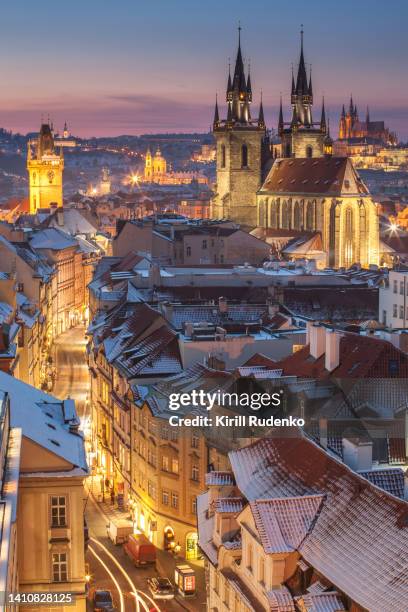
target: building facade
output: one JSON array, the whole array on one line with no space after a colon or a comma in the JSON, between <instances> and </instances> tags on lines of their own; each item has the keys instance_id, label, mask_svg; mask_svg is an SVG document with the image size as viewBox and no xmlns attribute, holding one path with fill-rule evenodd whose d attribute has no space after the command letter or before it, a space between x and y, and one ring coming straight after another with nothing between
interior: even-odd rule
<instances>
[{"instance_id":1,"label":"building facade","mask_svg":"<svg viewBox=\"0 0 408 612\"><path fill-rule=\"evenodd\" d=\"M321 236L326 265L334 268L349 267L356 262L365 267L373 264L379 265L379 228L377 208L366 187L348 158L340 158L327 155L319 158L289 158L276 160L264 184L257 194L258 210L258 226L275 230L294 230L298 232L319 232Z\"/></svg>"},{"instance_id":2,"label":"building facade","mask_svg":"<svg viewBox=\"0 0 408 612\"><path fill-rule=\"evenodd\" d=\"M63 206L63 180L64 160L62 148L57 152L50 124L46 124L42 124L38 139L29 141L27 151L27 168L29 176L29 211L32 215L39 209L44 208L48 208L52 205L60 207Z\"/></svg>"}]
</instances>

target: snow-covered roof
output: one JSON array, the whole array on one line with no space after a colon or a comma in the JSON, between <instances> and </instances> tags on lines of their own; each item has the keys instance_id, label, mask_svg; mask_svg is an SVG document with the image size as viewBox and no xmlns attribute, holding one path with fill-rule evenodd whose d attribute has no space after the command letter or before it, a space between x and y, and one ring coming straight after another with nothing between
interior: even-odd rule
<instances>
[{"instance_id":1,"label":"snow-covered roof","mask_svg":"<svg viewBox=\"0 0 408 612\"><path fill-rule=\"evenodd\" d=\"M23 436L62 458L73 466L81 469L84 475L88 471L83 438L80 432L70 430L70 426L76 426L78 422L72 400L60 400L5 373L0 371L0 388L3 392L7 392L10 398L10 415L11 427L22 428Z\"/></svg>"},{"instance_id":2,"label":"snow-covered roof","mask_svg":"<svg viewBox=\"0 0 408 612\"><path fill-rule=\"evenodd\" d=\"M32 248L37 249L63 250L64 248L77 247L78 243L74 238L72 238L66 233L56 228L48 228L35 232L30 240L30 244Z\"/></svg>"}]
</instances>

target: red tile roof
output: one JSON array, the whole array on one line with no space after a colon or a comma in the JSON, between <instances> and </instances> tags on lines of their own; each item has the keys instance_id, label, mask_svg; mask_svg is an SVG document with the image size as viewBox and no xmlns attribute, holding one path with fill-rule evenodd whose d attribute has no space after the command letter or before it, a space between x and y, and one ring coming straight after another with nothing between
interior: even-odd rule
<instances>
[{"instance_id":1,"label":"red tile roof","mask_svg":"<svg viewBox=\"0 0 408 612\"><path fill-rule=\"evenodd\" d=\"M295 551L301 544L309 532L318 514L324 499L324 495L305 495L305 496L280 499L255 500L250 504L262 545L267 554L290 552Z\"/></svg>"},{"instance_id":2,"label":"red tile roof","mask_svg":"<svg viewBox=\"0 0 408 612\"><path fill-rule=\"evenodd\" d=\"M325 497L315 522L298 550L304 560L338 589L358 604L371 612L405 611L408 595L408 504L379 489L335 459L305 437L285 437L285 432L280 431L280 438L263 439L247 447L229 453L230 462L241 494L251 502L260 499L280 499L321 493Z\"/></svg>"},{"instance_id":3,"label":"red tile roof","mask_svg":"<svg viewBox=\"0 0 408 612\"><path fill-rule=\"evenodd\" d=\"M276 367L276 362L268 357L260 353L256 353L248 359L243 365L246 366L264 366L267 368L275 369Z\"/></svg>"},{"instance_id":4,"label":"red tile roof","mask_svg":"<svg viewBox=\"0 0 408 612\"><path fill-rule=\"evenodd\" d=\"M323 158L289 158L276 160L263 185L261 191L277 193L340 195L342 191L344 181L346 176L351 177L350 190L351 194L356 191L361 194L368 195L368 190L354 169L348 158L335 157Z\"/></svg>"},{"instance_id":5,"label":"red tile roof","mask_svg":"<svg viewBox=\"0 0 408 612\"><path fill-rule=\"evenodd\" d=\"M331 372L331 376L338 378L408 378L408 356L389 342L378 338L367 336L361 336L351 333L345 333L340 340L340 362L338 367ZM324 353L320 358L316 359L310 355L310 345L306 346L274 365L283 370L284 375L292 375L316 378L327 378L330 374L325 368L325 358Z\"/></svg>"}]
</instances>

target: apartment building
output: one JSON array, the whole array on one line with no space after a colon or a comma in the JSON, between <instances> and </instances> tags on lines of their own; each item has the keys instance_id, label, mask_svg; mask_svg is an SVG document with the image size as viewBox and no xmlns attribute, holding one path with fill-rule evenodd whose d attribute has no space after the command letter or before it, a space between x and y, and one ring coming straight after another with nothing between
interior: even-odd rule
<instances>
[{"instance_id":1,"label":"apartment building","mask_svg":"<svg viewBox=\"0 0 408 612\"><path fill-rule=\"evenodd\" d=\"M379 293L378 320L384 325L393 329L406 329L408 326L408 269L403 268L400 270L390 270L388 280L386 280L380 288Z\"/></svg>"},{"instance_id":2,"label":"apartment building","mask_svg":"<svg viewBox=\"0 0 408 612\"><path fill-rule=\"evenodd\" d=\"M59 593L71 592L75 600L75 609L86 611L84 544L84 497L83 482L88 473L83 438L79 430L79 422L73 400L59 400L0 371L0 420L2 436L1 455L1 464L4 468L0 507L2 514L0 576L2 594L7 591ZM51 605L40 608L49 611L55 608ZM71 610L72 606L61 606L61 610ZM18 608L6 605L5 610L13 610Z\"/></svg>"},{"instance_id":3,"label":"apartment building","mask_svg":"<svg viewBox=\"0 0 408 612\"><path fill-rule=\"evenodd\" d=\"M117 234L113 241L112 247L114 256L124 256L131 250L143 251L150 254L151 258L168 265L227 264L240 264L246 262L253 265L261 265L263 261L268 260L270 253L269 245L229 222L199 221L190 220L180 215L168 215L164 214L137 220L127 221L119 224Z\"/></svg>"},{"instance_id":4,"label":"apartment building","mask_svg":"<svg viewBox=\"0 0 408 612\"><path fill-rule=\"evenodd\" d=\"M223 612L233 610L237 612L280 610L310 612L318 609L355 612L404 609L408 594L406 581L400 579L400 568L396 560L407 536L405 524L400 517L406 515L408 503L392 494L381 490L301 434L261 440L229 453L229 470L209 472L206 479L208 491L198 499L199 544L208 559L208 609Z\"/></svg>"}]
</instances>

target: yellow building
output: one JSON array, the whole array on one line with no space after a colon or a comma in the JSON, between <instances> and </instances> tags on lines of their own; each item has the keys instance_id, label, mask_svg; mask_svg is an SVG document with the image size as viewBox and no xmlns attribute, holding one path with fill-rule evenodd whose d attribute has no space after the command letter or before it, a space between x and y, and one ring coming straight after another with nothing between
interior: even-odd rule
<instances>
[{"instance_id":1,"label":"yellow building","mask_svg":"<svg viewBox=\"0 0 408 612\"><path fill-rule=\"evenodd\" d=\"M59 152L56 151L53 136L50 125L48 124L42 124L38 139L29 141L27 155L27 168L29 175L29 211L32 215L40 208L48 208L52 205L63 207L63 178L64 160L61 147Z\"/></svg>"},{"instance_id":2,"label":"yellow building","mask_svg":"<svg viewBox=\"0 0 408 612\"><path fill-rule=\"evenodd\" d=\"M83 438L78 430L79 422L72 399L61 401L0 371L0 421L2 466L5 450L10 457L2 496L9 497L11 507L2 517L0 580L11 591L49 595L42 605L24 608L28 611L33 610L53 611L57 605L58 594L71 593L73 606L68 600L61 600L58 610L86 611L84 517L84 495L83 482L88 473ZM11 427L8 444L5 436ZM15 610L12 606L6 606L5 610ZM4 566L5 557L9 562ZM4 575L7 568L8 578Z\"/></svg>"}]
</instances>

